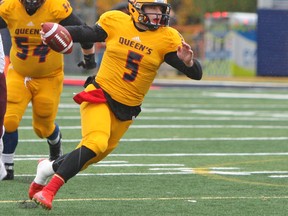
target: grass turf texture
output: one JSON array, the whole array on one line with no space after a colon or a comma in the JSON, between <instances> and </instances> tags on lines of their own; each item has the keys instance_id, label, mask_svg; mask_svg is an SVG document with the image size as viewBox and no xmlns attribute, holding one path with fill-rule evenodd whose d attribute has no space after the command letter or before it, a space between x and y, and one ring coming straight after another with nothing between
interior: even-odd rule
<instances>
[{"instance_id":1,"label":"grass turf texture","mask_svg":"<svg viewBox=\"0 0 288 216\"><path fill-rule=\"evenodd\" d=\"M46 141L37 138L31 128L31 106L27 111L19 129L19 142L15 159L15 181L1 181L0 186L1 191L0 202L1 215L115 215L119 216L150 215L164 216L187 215L230 215L287 215L288 189L288 161L287 131L288 111L287 90L211 88L162 88L149 92L143 104L143 111L121 141L118 148L102 162L85 170L62 187L55 198L52 211L48 212L28 201L28 188L35 175L37 160L48 155L48 146ZM62 97L57 120L63 135L63 144L64 152L72 151L80 139L80 129L79 106L72 101L73 93L83 89L79 87L65 87Z\"/></svg>"}]
</instances>

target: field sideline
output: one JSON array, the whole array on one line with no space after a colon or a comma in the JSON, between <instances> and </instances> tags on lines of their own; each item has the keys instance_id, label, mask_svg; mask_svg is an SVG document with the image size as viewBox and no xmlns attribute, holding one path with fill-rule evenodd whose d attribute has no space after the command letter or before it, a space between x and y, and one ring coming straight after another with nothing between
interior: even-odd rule
<instances>
[{"instance_id":1,"label":"field sideline","mask_svg":"<svg viewBox=\"0 0 288 216\"><path fill-rule=\"evenodd\" d=\"M48 212L28 201L27 191L30 183L34 178L37 162L40 158L47 157L48 147L45 140L38 139L31 129L31 107L27 110L19 129L19 142L15 158L15 172L16 176L14 181L4 181L0 183L1 192L0 203L1 215L114 215L132 216L136 215L175 216L239 215L248 216L268 215L283 216L287 214L288 188L288 159L287 132L288 111L287 90L285 86L267 87L265 82L264 86L250 87L215 86L211 87L196 85L182 87L161 85L151 89L143 104L143 111L120 142L119 147L104 160L80 173L61 188L55 199L52 210ZM69 152L76 146L81 137L79 111L79 106L72 101L73 93L81 91L82 86L64 86L57 119L63 135L64 152Z\"/></svg>"}]
</instances>

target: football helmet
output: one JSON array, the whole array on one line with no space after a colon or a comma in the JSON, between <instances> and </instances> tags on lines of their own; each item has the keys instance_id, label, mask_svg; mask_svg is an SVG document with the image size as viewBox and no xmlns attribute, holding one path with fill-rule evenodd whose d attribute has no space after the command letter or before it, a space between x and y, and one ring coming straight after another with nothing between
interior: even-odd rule
<instances>
[{"instance_id":1,"label":"football helmet","mask_svg":"<svg viewBox=\"0 0 288 216\"><path fill-rule=\"evenodd\" d=\"M31 15L35 13L37 9L41 7L41 6L44 2L46 0L20 0L21 4L22 3L26 10L29 15Z\"/></svg>"},{"instance_id":2,"label":"football helmet","mask_svg":"<svg viewBox=\"0 0 288 216\"><path fill-rule=\"evenodd\" d=\"M161 26L167 26L169 25L171 5L167 3L167 0L128 0L128 8L129 12L132 17L133 21L137 23L137 22L145 26L150 30L155 30L159 28ZM159 23L152 23L149 18L147 13L144 12L144 6L161 6L162 8L162 13L161 18Z\"/></svg>"}]
</instances>

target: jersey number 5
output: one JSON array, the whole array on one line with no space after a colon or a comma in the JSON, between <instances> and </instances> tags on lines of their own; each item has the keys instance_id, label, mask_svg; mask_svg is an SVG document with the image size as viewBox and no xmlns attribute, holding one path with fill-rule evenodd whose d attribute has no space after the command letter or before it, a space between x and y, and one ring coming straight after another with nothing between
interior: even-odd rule
<instances>
[{"instance_id":1,"label":"jersey number 5","mask_svg":"<svg viewBox=\"0 0 288 216\"><path fill-rule=\"evenodd\" d=\"M125 73L123 77L124 80L132 82L133 81L134 81L138 73L139 68L139 64L141 61L143 57L143 55L141 55L138 53L131 51L129 51L128 54L126 62L126 66L124 66L132 72L128 73Z\"/></svg>"}]
</instances>

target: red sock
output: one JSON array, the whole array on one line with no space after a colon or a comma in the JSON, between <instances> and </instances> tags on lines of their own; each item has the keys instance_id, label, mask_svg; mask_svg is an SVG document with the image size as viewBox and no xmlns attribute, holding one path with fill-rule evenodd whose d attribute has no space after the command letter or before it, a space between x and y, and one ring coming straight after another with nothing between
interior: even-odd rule
<instances>
[{"instance_id":1,"label":"red sock","mask_svg":"<svg viewBox=\"0 0 288 216\"><path fill-rule=\"evenodd\" d=\"M47 190L51 192L55 195L64 183L64 181L60 176L56 175L54 175L47 185L44 188L44 190Z\"/></svg>"}]
</instances>

